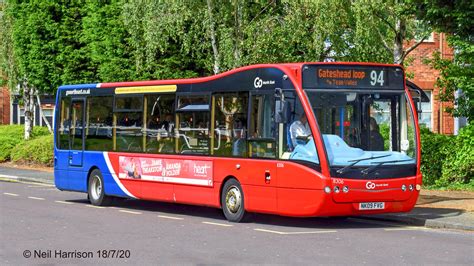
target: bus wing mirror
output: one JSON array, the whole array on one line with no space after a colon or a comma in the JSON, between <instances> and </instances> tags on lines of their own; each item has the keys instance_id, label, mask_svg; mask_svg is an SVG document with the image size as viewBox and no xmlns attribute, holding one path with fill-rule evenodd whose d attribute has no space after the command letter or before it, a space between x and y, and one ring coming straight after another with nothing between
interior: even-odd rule
<instances>
[{"instance_id":1,"label":"bus wing mirror","mask_svg":"<svg viewBox=\"0 0 474 266\"><path fill-rule=\"evenodd\" d=\"M428 103L430 102L430 99L426 93L418 86L414 83L408 80L407 79L406 84L409 90L411 96L415 104L415 106L417 113L422 113L422 110L421 105L423 102Z\"/></svg>"},{"instance_id":2,"label":"bus wing mirror","mask_svg":"<svg viewBox=\"0 0 474 266\"><path fill-rule=\"evenodd\" d=\"M289 123L290 116L291 112L290 104L285 100L285 96L282 89L280 88L276 88L275 91L275 100L276 98L275 105L275 118L274 118L276 123Z\"/></svg>"},{"instance_id":3,"label":"bus wing mirror","mask_svg":"<svg viewBox=\"0 0 474 266\"><path fill-rule=\"evenodd\" d=\"M290 105L287 101L283 100L277 100L275 103L275 122L278 123L289 123L290 114L291 112Z\"/></svg>"}]
</instances>

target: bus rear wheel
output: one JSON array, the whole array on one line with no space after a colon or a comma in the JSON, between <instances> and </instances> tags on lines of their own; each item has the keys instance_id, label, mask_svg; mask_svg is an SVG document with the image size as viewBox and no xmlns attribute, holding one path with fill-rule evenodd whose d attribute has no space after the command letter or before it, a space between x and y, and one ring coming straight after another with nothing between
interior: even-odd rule
<instances>
[{"instance_id":1,"label":"bus rear wheel","mask_svg":"<svg viewBox=\"0 0 474 266\"><path fill-rule=\"evenodd\" d=\"M244 198L243 191L240 184L237 180L233 179L229 179L224 185L221 195L221 205L225 216L228 221L233 222L242 222L247 215L245 211Z\"/></svg>"},{"instance_id":2,"label":"bus rear wheel","mask_svg":"<svg viewBox=\"0 0 474 266\"><path fill-rule=\"evenodd\" d=\"M99 169L94 169L91 173L89 178L88 187L88 198L91 204L97 206L104 206L110 204L111 200L111 197L105 195L104 184L103 177Z\"/></svg>"}]
</instances>

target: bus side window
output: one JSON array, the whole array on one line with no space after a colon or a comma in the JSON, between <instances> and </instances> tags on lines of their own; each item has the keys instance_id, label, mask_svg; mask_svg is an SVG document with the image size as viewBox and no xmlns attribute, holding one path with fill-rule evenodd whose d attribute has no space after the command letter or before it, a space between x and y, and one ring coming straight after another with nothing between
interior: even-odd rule
<instances>
[{"instance_id":1,"label":"bus side window","mask_svg":"<svg viewBox=\"0 0 474 266\"><path fill-rule=\"evenodd\" d=\"M242 92L238 93L225 93L213 95L212 101L214 126L210 129L214 131L211 135L211 154L221 156L247 157L247 141L246 139L248 134L247 127L247 123L248 119L247 115L248 109L248 92Z\"/></svg>"},{"instance_id":2,"label":"bus side window","mask_svg":"<svg viewBox=\"0 0 474 266\"><path fill-rule=\"evenodd\" d=\"M252 95L250 114L250 122L248 146L249 157L276 158L276 148L274 114L274 95L273 94L266 94Z\"/></svg>"},{"instance_id":3,"label":"bus side window","mask_svg":"<svg viewBox=\"0 0 474 266\"><path fill-rule=\"evenodd\" d=\"M174 135L175 127L175 120L174 116L175 110L175 94L155 94L145 96L146 105L144 119L146 121L145 128L145 152L152 153L161 153L170 154L174 153L175 141Z\"/></svg>"},{"instance_id":4,"label":"bus side window","mask_svg":"<svg viewBox=\"0 0 474 266\"><path fill-rule=\"evenodd\" d=\"M116 151L133 152L143 152L142 137L143 113L142 109L143 101L143 96L134 96L120 97L116 96L115 100L114 119L116 123L115 129L116 135Z\"/></svg>"},{"instance_id":5,"label":"bus side window","mask_svg":"<svg viewBox=\"0 0 474 266\"><path fill-rule=\"evenodd\" d=\"M177 120L177 131L175 136L177 153L186 154L209 154L210 141L209 140L209 129L210 125L209 121L210 117L209 99L209 95L187 95L178 97Z\"/></svg>"},{"instance_id":6,"label":"bus side window","mask_svg":"<svg viewBox=\"0 0 474 266\"><path fill-rule=\"evenodd\" d=\"M313 163L319 164L319 161L315 145L312 137L312 133L309 127L308 119L312 119L311 117L307 117L298 96L293 93L285 94L285 98L291 107L291 113L287 124L279 125L278 126L283 135L279 137L280 142L278 143L283 147L279 147L280 155L280 159L286 160L307 161ZM295 139L299 133L308 137L306 142Z\"/></svg>"},{"instance_id":7,"label":"bus side window","mask_svg":"<svg viewBox=\"0 0 474 266\"><path fill-rule=\"evenodd\" d=\"M94 96L87 98L86 119L86 135L85 148L86 150L101 151L111 151L113 148L112 132L113 120L113 96Z\"/></svg>"},{"instance_id":8,"label":"bus side window","mask_svg":"<svg viewBox=\"0 0 474 266\"><path fill-rule=\"evenodd\" d=\"M70 112L71 102L71 98L69 97L64 97L61 99L60 106L60 117L58 125L58 128L57 145L59 149L70 149L69 144L69 134L71 123Z\"/></svg>"}]
</instances>

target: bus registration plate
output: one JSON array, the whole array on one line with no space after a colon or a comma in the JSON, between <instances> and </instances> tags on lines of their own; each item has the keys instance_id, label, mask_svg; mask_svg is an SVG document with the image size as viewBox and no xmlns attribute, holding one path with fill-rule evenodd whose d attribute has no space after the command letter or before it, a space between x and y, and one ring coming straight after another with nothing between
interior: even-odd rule
<instances>
[{"instance_id":1,"label":"bus registration plate","mask_svg":"<svg viewBox=\"0 0 474 266\"><path fill-rule=\"evenodd\" d=\"M364 203L359 203L359 210L375 210L384 209L385 207L385 206L384 202L368 202Z\"/></svg>"}]
</instances>

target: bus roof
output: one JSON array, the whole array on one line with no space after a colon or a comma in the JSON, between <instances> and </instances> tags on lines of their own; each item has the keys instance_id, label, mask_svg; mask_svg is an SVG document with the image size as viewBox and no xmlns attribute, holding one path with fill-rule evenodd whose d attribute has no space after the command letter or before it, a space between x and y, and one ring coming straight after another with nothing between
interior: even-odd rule
<instances>
[{"instance_id":1,"label":"bus roof","mask_svg":"<svg viewBox=\"0 0 474 266\"><path fill-rule=\"evenodd\" d=\"M59 89L81 89L104 88L126 87L135 86L150 86L157 85L180 84L188 84L205 82L217 79L239 72L251 69L260 68L277 68L284 71L287 70L292 70L301 69L302 66L307 64L350 65L363 65L401 67L401 65L376 63L362 62L301 62L297 63L288 63L266 64L259 64L246 66L227 71L219 74L205 77L191 78L179 79L157 80L133 81L117 82L95 83L86 84L64 85L60 86Z\"/></svg>"}]
</instances>

